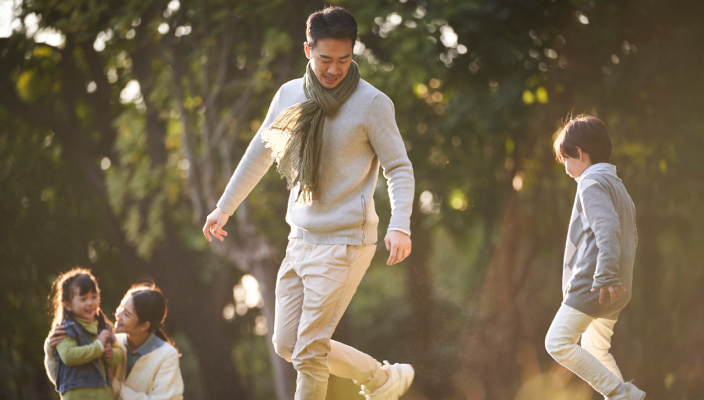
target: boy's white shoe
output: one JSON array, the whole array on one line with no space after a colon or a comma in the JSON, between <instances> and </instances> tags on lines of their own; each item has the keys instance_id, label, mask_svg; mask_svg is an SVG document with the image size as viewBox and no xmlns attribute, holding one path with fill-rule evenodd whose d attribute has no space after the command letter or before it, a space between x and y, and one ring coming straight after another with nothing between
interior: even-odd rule
<instances>
[{"instance_id":1,"label":"boy's white shoe","mask_svg":"<svg viewBox=\"0 0 704 400\"><path fill-rule=\"evenodd\" d=\"M388 375L388 379L383 385L372 392L363 385L360 394L364 395L366 400L396 400L408 390L414 378L414 370L412 366L408 364L395 364L391 365L385 360L383 367L386 371Z\"/></svg>"},{"instance_id":2,"label":"boy's white shoe","mask_svg":"<svg viewBox=\"0 0 704 400\"><path fill-rule=\"evenodd\" d=\"M616 395L607 397L607 400L642 400L646 398L646 393L638 388L630 382L623 383L623 392Z\"/></svg>"}]
</instances>

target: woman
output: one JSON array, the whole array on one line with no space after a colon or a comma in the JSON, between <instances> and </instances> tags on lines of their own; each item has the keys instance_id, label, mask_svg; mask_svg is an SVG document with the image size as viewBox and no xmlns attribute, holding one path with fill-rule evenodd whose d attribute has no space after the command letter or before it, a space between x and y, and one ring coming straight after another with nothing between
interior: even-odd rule
<instances>
[{"instance_id":1,"label":"woman","mask_svg":"<svg viewBox=\"0 0 704 400\"><path fill-rule=\"evenodd\" d=\"M116 313L115 335L115 345L123 349L125 356L114 372L113 388L116 398L123 400L143 399L156 400L181 400L183 396L183 382L179 365L179 353L162 329L163 323L167 313L166 300L161 291L152 283L134 285L124 297ZM56 375L56 363L53 356L54 347L66 337L63 326L55 326L45 343L45 364L49 378L54 382Z\"/></svg>"}]
</instances>

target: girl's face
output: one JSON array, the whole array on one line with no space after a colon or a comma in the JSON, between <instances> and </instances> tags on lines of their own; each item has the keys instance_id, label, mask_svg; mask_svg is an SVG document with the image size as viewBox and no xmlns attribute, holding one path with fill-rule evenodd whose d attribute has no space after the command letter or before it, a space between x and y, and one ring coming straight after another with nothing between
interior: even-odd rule
<instances>
[{"instance_id":1,"label":"girl's face","mask_svg":"<svg viewBox=\"0 0 704 400\"><path fill-rule=\"evenodd\" d=\"M90 291L82 295L80 293L80 288L76 287L72 287L73 295L70 302L64 302L64 307L78 318L85 321L92 321L98 313L100 305L100 297L98 293Z\"/></svg>"},{"instance_id":2,"label":"girl's face","mask_svg":"<svg viewBox=\"0 0 704 400\"><path fill-rule=\"evenodd\" d=\"M149 324L145 322L140 324L139 319L135 311L133 299L131 295L129 295L124 297L114 316L116 317L115 330L117 333L136 334L148 330Z\"/></svg>"}]
</instances>

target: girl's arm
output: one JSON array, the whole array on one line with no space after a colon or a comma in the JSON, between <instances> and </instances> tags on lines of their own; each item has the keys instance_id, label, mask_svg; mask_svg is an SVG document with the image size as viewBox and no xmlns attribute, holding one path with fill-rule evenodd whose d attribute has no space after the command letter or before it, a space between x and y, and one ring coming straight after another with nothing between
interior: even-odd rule
<instances>
[{"instance_id":1,"label":"girl's arm","mask_svg":"<svg viewBox=\"0 0 704 400\"><path fill-rule=\"evenodd\" d=\"M92 361L97 358L101 357L103 353L103 345L97 340L89 345L78 346L76 341L70 337L66 337L56 348L63 363L68 366L78 366Z\"/></svg>"},{"instance_id":2,"label":"girl's arm","mask_svg":"<svg viewBox=\"0 0 704 400\"><path fill-rule=\"evenodd\" d=\"M118 399L123 400L183 400L183 395L184 387L179 365L179 356L175 349L164 357L165 359L159 368L154 379L152 386L148 393L137 392L122 382L115 381L114 386L115 392L118 393Z\"/></svg>"}]
</instances>

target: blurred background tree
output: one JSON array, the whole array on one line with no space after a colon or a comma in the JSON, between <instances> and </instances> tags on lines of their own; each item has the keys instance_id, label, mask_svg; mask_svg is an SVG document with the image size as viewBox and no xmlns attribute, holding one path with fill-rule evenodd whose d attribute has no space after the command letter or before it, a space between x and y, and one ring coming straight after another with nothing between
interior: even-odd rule
<instances>
[{"instance_id":1,"label":"blurred background tree","mask_svg":"<svg viewBox=\"0 0 704 400\"><path fill-rule=\"evenodd\" d=\"M550 142L568 114L591 113L605 121L614 142L613 160L638 209L639 243L633 301L619 317L612 350L623 372L656 399L694 399L704 397L704 358L701 352L704 303L698 283L702 282L704 166L699 162L704 148L702 3L694 1L561 1L541 0L351 1L332 1L353 11L361 33L354 50L364 78L389 95L395 104L397 121L415 169L417 195L413 223L413 255L401 265L386 267L383 244L335 336L381 359L413 363L418 374L408 399L597 399L595 392L552 361L543 349L543 338L560 302L561 259L575 185L554 160ZM208 244L199 230L265 115L271 98L283 82L302 76L306 61L302 51L307 16L325 5L316 1L187 1L36 0L0 2L5 17L0 43L0 192L0 260L3 273L0 320L0 396L13 399L57 398L42 369L41 343L49 330L46 302L50 285L59 272L77 265L90 266L100 278L105 312L111 313L132 281L146 275L153 277L170 299L168 327L183 351L182 365L188 398L290 399L296 371L274 354L270 343L275 275L286 244L286 189L273 168L231 219L227 242ZM329 399L359 399L352 382L331 378ZM390 212L383 178L376 196L383 229Z\"/></svg>"}]
</instances>

